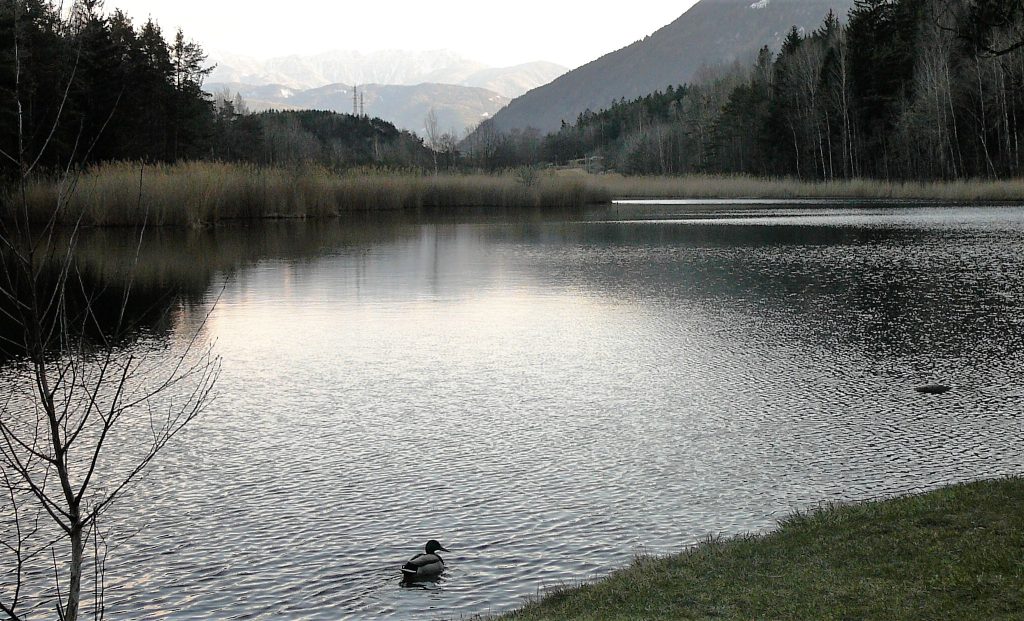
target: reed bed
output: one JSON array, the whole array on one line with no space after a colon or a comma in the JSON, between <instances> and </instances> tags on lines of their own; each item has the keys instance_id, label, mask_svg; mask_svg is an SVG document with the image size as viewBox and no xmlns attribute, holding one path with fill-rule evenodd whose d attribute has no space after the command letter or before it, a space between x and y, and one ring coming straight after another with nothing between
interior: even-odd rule
<instances>
[{"instance_id":1,"label":"reed bed","mask_svg":"<svg viewBox=\"0 0 1024 621\"><path fill-rule=\"evenodd\" d=\"M615 174L598 176L604 190L617 198L655 199L660 198L724 199L735 198L766 199L866 199L955 201L965 202L1016 201L1024 200L1024 179L940 181L925 182L861 179L827 182L813 182L787 178L761 178L739 175L694 175L679 177L626 177Z\"/></svg>"},{"instance_id":2,"label":"reed bed","mask_svg":"<svg viewBox=\"0 0 1024 621\"><path fill-rule=\"evenodd\" d=\"M88 226L156 225L201 226L223 221L269 218L328 218L354 211L377 210L393 211L432 208L441 209L471 207L524 208L576 207L611 200L600 185L584 178L541 173L527 183L518 175L450 174L361 170L338 174L319 167L271 168L212 162L201 162L148 166L129 162L108 164L88 169L73 180L37 177L27 185L27 201L31 216L38 221L51 217L55 205L60 205L59 220L63 223L79 222Z\"/></svg>"},{"instance_id":3,"label":"reed bed","mask_svg":"<svg viewBox=\"0 0 1024 621\"><path fill-rule=\"evenodd\" d=\"M613 197L627 199L690 198L841 199L926 200L958 202L1024 201L1024 179L911 182L860 179L834 182L811 182L792 179L767 179L744 176L627 177L616 174L594 175L572 170L494 174L429 173L364 169L340 174L318 167L273 168L214 162L193 162L170 165L145 165L123 161L89 168L73 179L39 176L27 185L28 209L35 220L47 220L59 204L58 220L64 224L78 222L88 226L174 225L179 226L204 226L222 221L279 218L320 219L357 211L391 211L477 207L504 209L535 208L575 208L590 204L609 202ZM6 206L19 202L8 198Z\"/></svg>"}]
</instances>

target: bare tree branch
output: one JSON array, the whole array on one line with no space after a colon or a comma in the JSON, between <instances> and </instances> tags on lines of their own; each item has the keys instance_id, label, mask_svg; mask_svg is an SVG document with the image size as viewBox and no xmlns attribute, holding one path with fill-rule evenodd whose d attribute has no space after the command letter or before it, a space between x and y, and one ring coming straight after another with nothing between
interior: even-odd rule
<instances>
[{"instance_id":1,"label":"bare tree branch","mask_svg":"<svg viewBox=\"0 0 1024 621\"><path fill-rule=\"evenodd\" d=\"M45 137L28 154L22 89L22 55L19 24L20 3L15 2L14 100L17 123L17 153L0 152L19 167L13 221L0 221L0 315L16 323L22 343L4 336L21 358L11 392L0 406L0 470L16 523L14 539L0 532L0 550L9 550L16 558L13 599L0 601L0 611L14 621L21 621L17 608L23 598L24 565L49 550L52 563L57 617L63 621L75 621L79 618L86 550L92 538L92 615L101 620L105 613L104 595L107 542L99 530L99 518L136 481L155 458L208 404L221 366L210 345L198 347L213 305L187 341L166 358L137 355L120 345L132 328L129 309L146 228L139 229L133 260L115 307L114 327L105 326L101 316L107 297L104 284L94 288L81 270L78 253L83 212L65 217L85 167L73 163L88 160L118 108L124 89L81 155L78 150L86 141L80 127L52 209L46 214L29 212L28 189L32 176L53 144L64 117L82 57L81 45L75 48L74 62ZM106 469L104 455L140 452L119 471ZM133 428L150 436L134 446L119 445ZM23 507L31 506L36 522L32 529L23 529ZM68 566L62 570L58 562L57 545L68 555ZM144 167L140 171L138 201L141 206ZM39 529L40 518L49 526L44 532Z\"/></svg>"}]
</instances>

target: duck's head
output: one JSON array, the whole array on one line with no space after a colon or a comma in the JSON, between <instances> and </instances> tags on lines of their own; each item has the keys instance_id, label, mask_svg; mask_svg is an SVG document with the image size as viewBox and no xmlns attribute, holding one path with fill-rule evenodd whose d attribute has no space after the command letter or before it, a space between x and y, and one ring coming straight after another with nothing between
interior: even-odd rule
<instances>
[{"instance_id":1,"label":"duck's head","mask_svg":"<svg viewBox=\"0 0 1024 621\"><path fill-rule=\"evenodd\" d=\"M431 540L426 543L425 550L427 554L432 554L438 551L450 552L451 551L445 548L436 540Z\"/></svg>"}]
</instances>

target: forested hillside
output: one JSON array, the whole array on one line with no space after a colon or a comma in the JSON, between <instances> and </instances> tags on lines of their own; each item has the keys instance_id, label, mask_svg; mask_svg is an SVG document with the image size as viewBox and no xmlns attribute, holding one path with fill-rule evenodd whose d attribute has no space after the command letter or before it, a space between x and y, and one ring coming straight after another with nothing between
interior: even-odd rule
<instances>
[{"instance_id":1,"label":"forested hillside","mask_svg":"<svg viewBox=\"0 0 1024 621\"><path fill-rule=\"evenodd\" d=\"M896 179L950 179L1017 176L1021 171L1021 123L1024 119L1024 5L1017 0L857 0L845 23L833 12L814 30L790 29L778 53L764 47L754 60L701 70L689 84L674 86L628 101L621 98L599 112L586 111L548 137L536 130L499 131L487 123L455 152L453 135L437 122L425 130L434 155L417 136L378 119L326 112L272 112L245 115L244 102L216 100L201 89L210 68L202 47L179 32L169 39L152 19L138 27L120 11L106 16L97 0L81 0L65 15L48 0L0 0L0 175L12 176L21 161L51 170L73 163L131 160L166 162L193 159L212 159L276 165L315 162L335 168L368 165L434 168L459 166L491 170L547 162L563 165L584 158L599 167L635 174L738 173L826 180L865 177Z\"/></svg>"},{"instance_id":2,"label":"forested hillside","mask_svg":"<svg viewBox=\"0 0 1024 621\"><path fill-rule=\"evenodd\" d=\"M468 127L475 127L482 118L487 118L508 103L508 99L494 92L483 89L443 84L425 83L410 86L400 85L362 84L354 88L345 84L335 84L306 90L292 89L279 85L256 86L233 83L226 84L208 82L205 87L208 92L218 95L224 93L241 94L250 109L255 111L276 110L328 110L346 114L353 110L353 89L359 99L359 107L365 114L386 120L401 129L424 134L424 120L432 109L436 115L440 126L461 136Z\"/></svg>"},{"instance_id":3,"label":"forested hillside","mask_svg":"<svg viewBox=\"0 0 1024 621\"><path fill-rule=\"evenodd\" d=\"M514 100L488 123L496 131L536 128L543 133L557 131L562 121L571 121L584 111L604 109L622 97L631 99L668 86L693 81L702 68L740 60L747 63L764 44L776 51L792 25L812 30L831 8L842 14L852 6L852 0L701 0L674 21L645 38L576 69Z\"/></svg>"},{"instance_id":4,"label":"forested hillside","mask_svg":"<svg viewBox=\"0 0 1024 621\"><path fill-rule=\"evenodd\" d=\"M379 119L322 111L271 111L254 114L239 114L235 102L217 101L216 135L210 146L210 157L223 161L244 161L268 165L287 165L314 162L336 169L372 164L398 167L413 166L426 167L432 163L431 151L415 136Z\"/></svg>"},{"instance_id":5,"label":"forested hillside","mask_svg":"<svg viewBox=\"0 0 1024 621\"><path fill-rule=\"evenodd\" d=\"M1024 8L1009 0L857 0L845 26L832 14L813 32L790 31L778 55L764 48L753 65L734 65L709 71L693 83L614 105L601 112L584 114L544 141L501 138L507 160L533 152L539 159L560 163L588 156L601 157L605 167L631 173L723 172L824 179L863 177L920 179L1010 176L1021 173L1021 123L1024 119ZM474 150L479 161L486 162L485 149Z\"/></svg>"},{"instance_id":6,"label":"forested hillside","mask_svg":"<svg viewBox=\"0 0 1024 621\"><path fill-rule=\"evenodd\" d=\"M201 88L210 68L203 48L179 31L169 39L153 19L138 27L120 10L107 17L99 0L79 0L68 14L60 14L60 6L46 0L0 0L0 176L16 172L19 159L45 170L74 164L119 160L166 162L194 159L216 159L277 164L310 161L337 167L371 164L415 166L432 159L422 140L379 119L322 112L244 114L236 102L217 102Z\"/></svg>"}]
</instances>

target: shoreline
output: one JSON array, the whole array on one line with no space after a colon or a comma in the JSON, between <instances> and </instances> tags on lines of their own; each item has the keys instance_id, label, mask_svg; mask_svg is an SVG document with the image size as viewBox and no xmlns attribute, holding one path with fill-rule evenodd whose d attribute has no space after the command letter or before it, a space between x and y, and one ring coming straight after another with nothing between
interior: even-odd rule
<instances>
[{"instance_id":1,"label":"shoreline","mask_svg":"<svg viewBox=\"0 0 1024 621\"><path fill-rule=\"evenodd\" d=\"M885 201L1006 202L1024 201L1024 179L987 180L977 179L954 181L891 181L868 179L828 181L809 181L787 178L761 178L744 176L694 175L679 177L628 177L612 174L596 176L613 195L635 200L675 198L685 200L765 200L828 201L861 200Z\"/></svg>"},{"instance_id":2,"label":"shoreline","mask_svg":"<svg viewBox=\"0 0 1024 621\"><path fill-rule=\"evenodd\" d=\"M1024 477L1007 477L946 486L929 492L849 504L830 504L785 518L773 532L722 539L712 538L681 553L662 557L645 557L593 583L557 589L515 611L491 618L502 620L581 619L830 619L859 618L923 619L946 618L975 619L1010 618L1024 610L1024 511Z\"/></svg>"},{"instance_id":3,"label":"shoreline","mask_svg":"<svg viewBox=\"0 0 1024 621\"><path fill-rule=\"evenodd\" d=\"M578 209L593 205L691 204L724 205L844 204L859 201L874 203L998 204L1024 202L1024 179L939 182L892 182L869 180L812 182L789 179L765 179L741 176L625 177L613 173L593 175L580 170L519 169L496 174L359 169L338 174L319 167L271 168L213 162L188 162L171 165L122 162L89 167L70 183L57 178L37 177L27 182L26 195L31 220L48 222L56 205L61 205L58 222L93 227L150 225L200 227L235 221L329 219L355 213L463 210L468 209ZM8 187L3 197L8 210L20 201Z\"/></svg>"}]
</instances>

